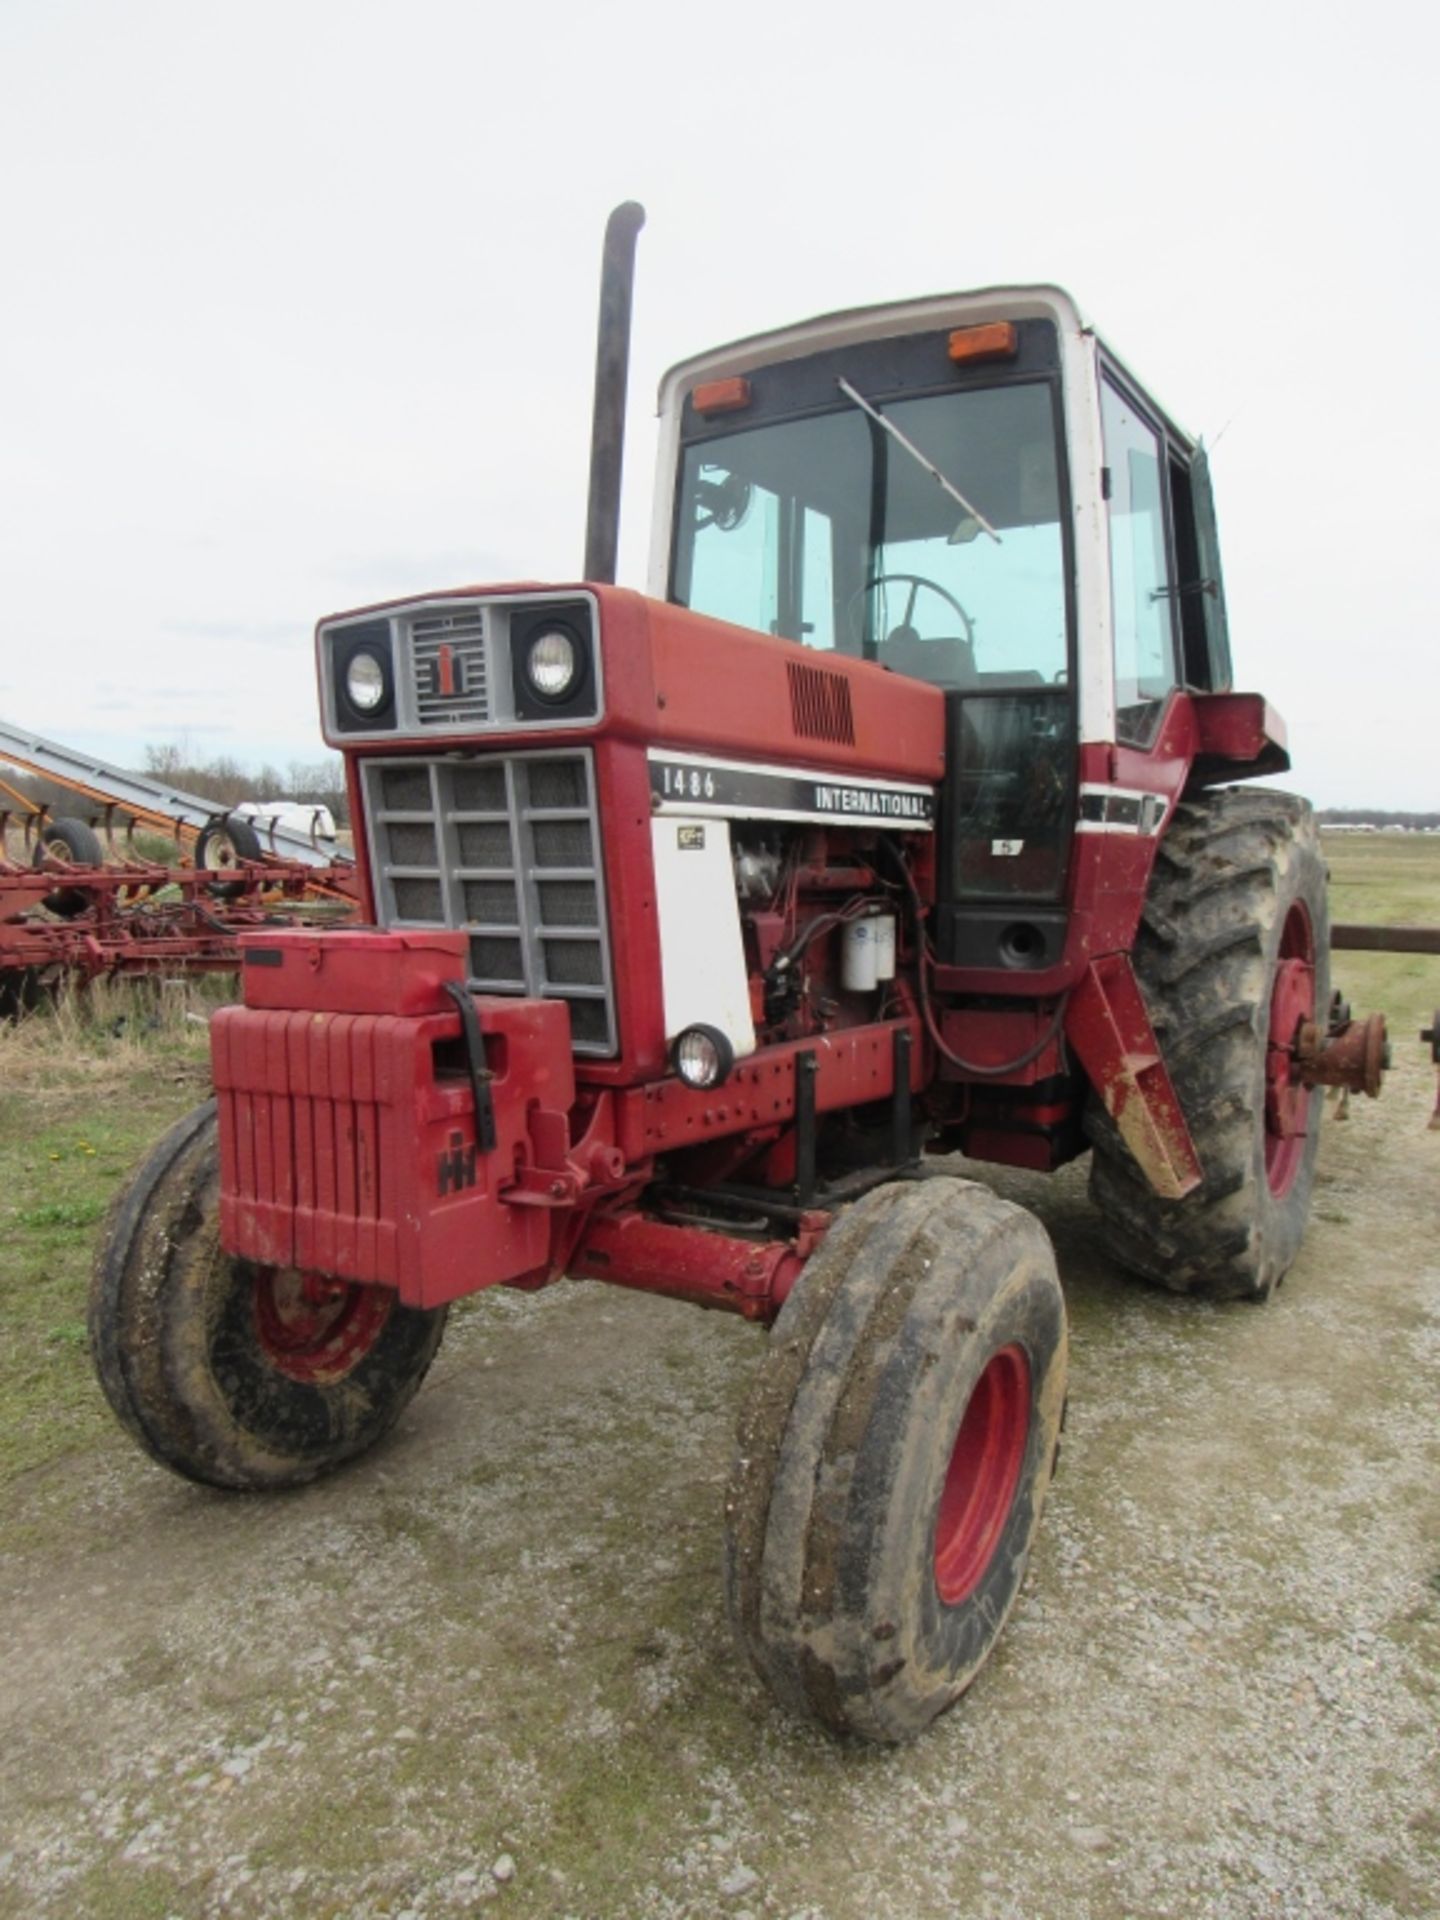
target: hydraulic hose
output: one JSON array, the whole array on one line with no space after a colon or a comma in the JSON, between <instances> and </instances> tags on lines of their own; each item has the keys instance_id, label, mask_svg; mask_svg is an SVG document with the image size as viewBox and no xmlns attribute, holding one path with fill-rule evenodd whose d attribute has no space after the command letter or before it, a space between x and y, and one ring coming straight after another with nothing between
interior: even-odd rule
<instances>
[{"instance_id":1,"label":"hydraulic hose","mask_svg":"<svg viewBox=\"0 0 1440 1920\"><path fill-rule=\"evenodd\" d=\"M917 953L917 987L922 1016L931 1041L944 1059L968 1075L987 1079L1000 1078L1019 1071L1037 1059L1061 1032L1069 996L1068 989L1059 999L1052 1019L1040 1037L1013 1060L997 1065L987 1065L967 1060L944 1042L930 997L928 971L933 962L924 928L924 908L910 870L899 850L888 837L881 837L900 873L910 899Z\"/></svg>"}]
</instances>

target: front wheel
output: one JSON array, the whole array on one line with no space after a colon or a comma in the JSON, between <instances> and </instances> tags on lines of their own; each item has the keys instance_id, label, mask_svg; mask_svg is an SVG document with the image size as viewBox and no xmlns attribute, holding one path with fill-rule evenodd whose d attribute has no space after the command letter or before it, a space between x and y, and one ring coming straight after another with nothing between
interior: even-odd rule
<instances>
[{"instance_id":1,"label":"front wheel","mask_svg":"<svg viewBox=\"0 0 1440 1920\"><path fill-rule=\"evenodd\" d=\"M939 1178L881 1188L849 1210L808 1264L779 1317L742 1424L727 1502L726 1596L739 1641L782 1703L836 1732L892 1744L914 1737L965 1692L993 1647L1017 1597L1057 1454L1068 1361L1065 1308L1049 1240L1036 1218L971 1182Z\"/></svg>"},{"instance_id":2,"label":"front wheel","mask_svg":"<svg viewBox=\"0 0 1440 1920\"><path fill-rule=\"evenodd\" d=\"M151 1153L113 1204L97 1253L89 1305L90 1341L100 1383L122 1424L151 1456L188 1478L228 1489L280 1488L302 1484L364 1452L390 1428L420 1385L442 1338L446 1314L404 1308L391 1289L255 1265L229 1256L220 1245L218 1227L219 1166L215 1102L210 1101L179 1122Z\"/></svg>"}]
</instances>

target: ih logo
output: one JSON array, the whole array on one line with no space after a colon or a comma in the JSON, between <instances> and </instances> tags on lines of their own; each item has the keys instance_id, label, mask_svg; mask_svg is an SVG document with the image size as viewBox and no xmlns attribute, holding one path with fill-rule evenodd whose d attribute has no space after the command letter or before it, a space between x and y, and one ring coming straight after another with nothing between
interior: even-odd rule
<instances>
[{"instance_id":1,"label":"ih logo","mask_svg":"<svg viewBox=\"0 0 1440 1920\"><path fill-rule=\"evenodd\" d=\"M458 656L450 643L442 643L433 662L433 694L448 699L464 693L463 657Z\"/></svg>"},{"instance_id":2,"label":"ih logo","mask_svg":"<svg viewBox=\"0 0 1440 1920\"><path fill-rule=\"evenodd\" d=\"M437 1195L442 1198L476 1184L476 1146L472 1143L466 1146L459 1130L450 1133L448 1150L439 1154L437 1164Z\"/></svg>"}]
</instances>

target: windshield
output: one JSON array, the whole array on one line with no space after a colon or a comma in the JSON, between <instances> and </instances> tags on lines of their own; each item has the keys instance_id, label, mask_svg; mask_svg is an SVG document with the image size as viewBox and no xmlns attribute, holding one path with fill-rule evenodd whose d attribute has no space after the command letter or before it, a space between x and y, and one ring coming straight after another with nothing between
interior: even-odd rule
<instances>
[{"instance_id":1,"label":"windshield","mask_svg":"<svg viewBox=\"0 0 1440 1920\"><path fill-rule=\"evenodd\" d=\"M698 611L817 647L862 656L941 686L968 690L1065 684L1067 665L1066 573L1053 390L1049 381L1012 382L886 402L857 383L852 398L837 389L835 411L728 433L687 447L682 469L672 597ZM867 415L863 403L879 409L909 447Z\"/></svg>"}]
</instances>

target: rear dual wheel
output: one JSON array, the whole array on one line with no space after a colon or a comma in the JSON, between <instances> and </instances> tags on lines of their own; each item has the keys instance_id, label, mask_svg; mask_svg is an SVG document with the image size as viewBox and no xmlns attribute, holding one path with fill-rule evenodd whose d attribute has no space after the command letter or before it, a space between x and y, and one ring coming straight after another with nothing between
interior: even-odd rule
<instances>
[{"instance_id":1,"label":"rear dual wheel","mask_svg":"<svg viewBox=\"0 0 1440 1920\"><path fill-rule=\"evenodd\" d=\"M111 1208L98 1251L89 1304L90 1341L100 1382L117 1416L141 1446L159 1461L193 1480L230 1489L280 1488L302 1484L362 1453L387 1432L416 1392L441 1341L446 1313L402 1307L393 1290L236 1261L220 1246L218 1226L219 1167L215 1102L211 1100L180 1122L154 1149Z\"/></svg>"},{"instance_id":2,"label":"rear dual wheel","mask_svg":"<svg viewBox=\"0 0 1440 1920\"><path fill-rule=\"evenodd\" d=\"M1066 1377L1066 1314L1050 1243L1036 1218L973 1183L943 1178L879 1188L842 1217L804 1271L781 1312L742 1424L727 1502L726 1596L739 1641L781 1702L834 1731L892 1744L915 1736L964 1693L992 1649L1018 1594L1058 1450Z\"/></svg>"}]
</instances>

